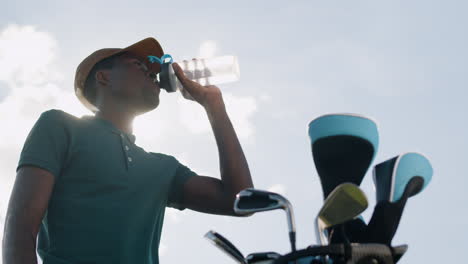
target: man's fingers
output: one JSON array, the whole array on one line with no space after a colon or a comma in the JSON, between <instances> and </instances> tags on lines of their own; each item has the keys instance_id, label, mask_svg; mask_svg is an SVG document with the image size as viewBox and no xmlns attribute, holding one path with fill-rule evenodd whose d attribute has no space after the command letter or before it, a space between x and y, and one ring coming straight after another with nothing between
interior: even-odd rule
<instances>
[{"instance_id":1,"label":"man's fingers","mask_svg":"<svg viewBox=\"0 0 468 264\"><path fill-rule=\"evenodd\" d=\"M180 66L176 63L174 63L172 64L176 75L181 83L183 84L187 83L188 78L185 75L183 71Z\"/></svg>"},{"instance_id":2,"label":"man's fingers","mask_svg":"<svg viewBox=\"0 0 468 264\"><path fill-rule=\"evenodd\" d=\"M181 78L181 76L179 75L183 75L183 72L180 66L176 63L172 63L172 66L177 76L177 77Z\"/></svg>"},{"instance_id":3,"label":"man's fingers","mask_svg":"<svg viewBox=\"0 0 468 264\"><path fill-rule=\"evenodd\" d=\"M195 82L186 77L183 71L180 66L176 63L173 63L173 68L177 77L183 86L184 87L183 91L190 93L190 92L195 93L194 88L193 86Z\"/></svg>"}]
</instances>

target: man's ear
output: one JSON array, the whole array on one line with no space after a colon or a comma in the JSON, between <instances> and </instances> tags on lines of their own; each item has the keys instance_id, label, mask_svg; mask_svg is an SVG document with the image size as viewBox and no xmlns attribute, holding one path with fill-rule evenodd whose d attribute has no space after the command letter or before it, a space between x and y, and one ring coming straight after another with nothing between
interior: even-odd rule
<instances>
[{"instance_id":1,"label":"man's ear","mask_svg":"<svg viewBox=\"0 0 468 264\"><path fill-rule=\"evenodd\" d=\"M96 72L95 77L96 81L102 85L105 86L107 86L109 81L109 74L110 72L106 70L100 70Z\"/></svg>"}]
</instances>

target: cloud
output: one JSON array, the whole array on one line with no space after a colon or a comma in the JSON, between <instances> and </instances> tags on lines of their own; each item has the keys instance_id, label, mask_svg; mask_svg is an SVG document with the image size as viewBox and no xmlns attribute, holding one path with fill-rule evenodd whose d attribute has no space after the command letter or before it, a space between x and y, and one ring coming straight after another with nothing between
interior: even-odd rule
<instances>
[{"instance_id":1,"label":"cloud","mask_svg":"<svg viewBox=\"0 0 468 264\"><path fill-rule=\"evenodd\" d=\"M227 111L236 132L239 138L244 140L245 143L252 143L254 140L255 130L255 126L251 120L252 116L257 112L258 104L257 99L252 96L248 96L244 97L225 92L224 91L223 96ZM204 110L201 106L180 97L178 103L180 108L179 117L183 125L187 128L189 132L196 134L208 133L211 132L211 126Z\"/></svg>"},{"instance_id":2,"label":"cloud","mask_svg":"<svg viewBox=\"0 0 468 264\"><path fill-rule=\"evenodd\" d=\"M37 31L35 27L29 25L23 26L11 24L0 32L0 80L5 81L14 88L27 87L31 85L36 86L42 86L49 82L63 79L63 77L59 72L53 62L55 61L58 49L56 40L50 34L46 32Z\"/></svg>"},{"instance_id":3,"label":"cloud","mask_svg":"<svg viewBox=\"0 0 468 264\"><path fill-rule=\"evenodd\" d=\"M280 194L284 196L286 195L286 187L282 184L275 184L268 188L268 191L273 192Z\"/></svg>"},{"instance_id":4,"label":"cloud","mask_svg":"<svg viewBox=\"0 0 468 264\"><path fill-rule=\"evenodd\" d=\"M203 44L200 45L198 57L208 58L210 57L214 57L218 50L218 46L216 42L212 40L207 40L201 43Z\"/></svg>"},{"instance_id":5,"label":"cloud","mask_svg":"<svg viewBox=\"0 0 468 264\"><path fill-rule=\"evenodd\" d=\"M196 163L192 161L192 157L190 156L189 152L183 152L179 154L175 154L176 159L182 164L186 165L187 166L199 175L202 175L212 177L218 177L216 176L220 174L219 170L217 173L211 170L212 166L210 169L198 167L193 164Z\"/></svg>"},{"instance_id":6,"label":"cloud","mask_svg":"<svg viewBox=\"0 0 468 264\"><path fill-rule=\"evenodd\" d=\"M262 93L259 98L261 102L266 103L271 103L273 100L271 95L266 93Z\"/></svg>"},{"instance_id":7,"label":"cloud","mask_svg":"<svg viewBox=\"0 0 468 264\"><path fill-rule=\"evenodd\" d=\"M186 129L190 132L194 134L208 133L211 129L209 121L203 108L197 102L190 101L179 96L177 101L179 109L179 120Z\"/></svg>"},{"instance_id":8,"label":"cloud","mask_svg":"<svg viewBox=\"0 0 468 264\"><path fill-rule=\"evenodd\" d=\"M257 110L258 106L257 99L252 96L240 97L242 96L236 96L230 93L225 93L223 97L224 97L227 110L235 128L240 138L247 139L254 136L255 132L255 127L251 119L253 115Z\"/></svg>"},{"instance_id":9,"label":"cloud","mask_svg":"<svg viewBox=\"0 0 468 264\"><path fill-rule=\"evenodd\" d=\"M164 244L160 243L159 248L159 255L160 257L165 255L167 253L168 249L168 247Z\"/></svg>"},{"instance_id":10,"label":"cloud","mask_svg":"<svg viewBox=\"0 0 468 264\"><path fill-rule=\"evenodd\" d=\"M185 214L187 212L185 212L186 210L181 211L177 209L169 207L167 207L165 213L166 217L170 219L172 223L180 223L182 219L181 220L181 215Z\"/></svg>"},{"instance_id":11,"label":"cloud","mask_svg":"<svg viewBox=\"0 0 468 264\"><path fill-rule=\"evenodd\" d=\"M308 67L303 68L308 72L304 74L314 73L311 77L311 81L315 86L324 88L331 87L338 87L341 89L363 89L373 94L380 96L395 96L422 91L428 85L426 81L425 71L423 63L415 60L411 60L402 54L393 54L389 55L374 48L369 47L364 44L345 40L337 40L339 41L319 43L312 45L308 51L310 53Z\"/></svg>"},{"instance_id":12,"label":"cloud","mask_svg":"<svg viewBox=\"0 0 468 264\"><path fill-rule=\"evenodd\" d=\"M57 82L63 79L55 62L58 50L56 40L49 33L37 31L34 26L20 26L12 24L0 32L0 80L4 82L10 87L11 91L0 104L0 113L9 113L2 116L2 122L5 127L14 128L2 131L2 134L10 140L0 142L0 147L11 146L19 146L23 144L27 134L41 112L54 108L60 109L75 115L91 113L80 105L74 94L73 88L66 90L60 89Z\"/></svg>"},{"instance_id":13,"label":"cloud","mask_svg":"<svg viewBox=\"0 0 468 264\"><path fill-rule=\"evenodd\" d=\"M166 144L167 138L172 135L170 131L173 126L174 112L174 107L170 106L160 105L156 110L149 112L135 118L133 124L133 133L136 137L136 144L148 151L155 151L161 148L161 145ZM164 104L163 99L161 99L162 104Z\"/></svg>"}]
</instances>

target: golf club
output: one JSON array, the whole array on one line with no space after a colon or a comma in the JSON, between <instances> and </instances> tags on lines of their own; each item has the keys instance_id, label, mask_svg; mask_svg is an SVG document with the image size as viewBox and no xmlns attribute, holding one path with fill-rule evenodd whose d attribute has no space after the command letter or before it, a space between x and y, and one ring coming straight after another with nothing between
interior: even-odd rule
<instances>
[{"instance_id":1,"label":"golf club","mask_svg":"<svg viewBox=\"0 0 468 264\"><path fill-rule=\"evenodd\" d=\"M373 172L373 177L376 189L376 198L377 202L372 217L367 226L365 237L362 242L373 243L382 243L390 245L399 225L406 203L409 198L418 194L429 184L432 178L433 170L430 162L424 155L414 152L409 152L397 156L381 163L375 166Z\"/></svg>"},{"instance_id":2,"label":"golf club","mask_svg":"<svg viewBox=\"0 0 468 264\"><path fill-rule=\"evenodd\" d=\"M315 220L315 225L318 245L328 245L328 235L326 229L333 226L344 223L347 221L351 220L360 215L368 206L368 201L363 191L356 185L352 183L344 183L337 186L330 194L325 201Z\"/></svg>"},{"instance_id":3,"label":"golf club","mask_svg":"<svg viewBox=\"0 0 468 264\"><path fill-rule=\"evenodd\" d=\"M296 241L296 230L293 210L292 206L288 200L284 197L279 194L271 192L256 189L252 188L248 188L243 190L236 195L236 199L234 205L234 211L241 215L254 213L264 211L268 211L278 209L282 209L286 211L289 231L289 237L291 245L292 251L296 251L295 239Z\"/></svg>"},{"instance_id":4,"label":"golf club","mask_svg":"<svg viewBox=\"0 0 468 264\"><path fill-rule=\"evenodd\" d=\"M247 264L247 262L240 251L229 241L217 232L211 230L205 234L205 238L209 240L216 246L239 263L243 264Z\"/></svg>"}]
</instances>

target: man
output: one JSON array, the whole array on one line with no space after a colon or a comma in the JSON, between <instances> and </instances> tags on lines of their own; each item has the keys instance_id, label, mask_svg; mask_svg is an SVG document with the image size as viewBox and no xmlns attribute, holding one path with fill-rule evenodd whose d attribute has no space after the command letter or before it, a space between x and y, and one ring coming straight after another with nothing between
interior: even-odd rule
<instances>
[{"instance_id":1,"label":"man","mask_svg":"<svg viewBox=\"0 0 468 264\"><path fill-rule=\"evenodd\" d=\"M135 144L135 137L132 132L132 122L135 117L156 108L159 104L160 87L155 79L161 65L149 63L147 55L161 57L164 53L159 43L153 38L147 38L124 49L101 49L91 54L78 66L75 77L75 92L81 102L96 115L77 118L55 108L44 112L29 133L20 156L15 184L8 205L3 242L3 264L36 263L36 236L38 235L38 252L44 264L83 263L158 263L158 250L165 209L168 206L182 210L186 208L206 213L236 216L233 210L235 195L241 190L253 186L247 162L226 110L221 91L215 86L202 86L186 78L180 67L174 62L173 67L186 92L205 109L215 136L219 152L221 180L206 176L199 176L172 156L153 152L147 152Z\"/></svg>"}]
</instances>

